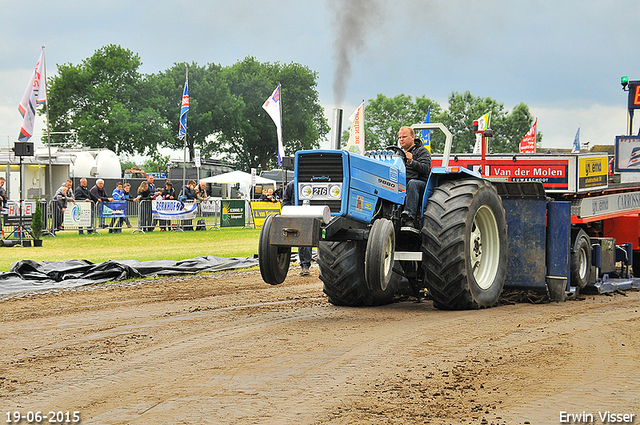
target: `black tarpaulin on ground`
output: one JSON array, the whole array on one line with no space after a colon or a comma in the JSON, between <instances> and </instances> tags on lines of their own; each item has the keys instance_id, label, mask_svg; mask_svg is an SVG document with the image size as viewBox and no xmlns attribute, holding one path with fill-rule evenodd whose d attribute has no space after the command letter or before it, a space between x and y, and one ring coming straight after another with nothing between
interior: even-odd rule
<instances>
[{"instance_id":1,"label":"black tarpaulin on ground","mask_svg":"<svg viewBox=\"0 0 640 425\"><path fill-rule=\"evenodd\" d=\"M0 295L38 290L67 288L116 280L122 280L147 277L194 274L201 272L211 272L251 267L258 265L258 257L234 258L227 258L210 256L177 261L165 260L144 261L130 260L117 261L111 260L101 263L95 264L85 260L69 260L57 262L43 262L39 263L31 260L22 260L13 264L10 272L0 274Z\"/></svg>"}]
</instances>

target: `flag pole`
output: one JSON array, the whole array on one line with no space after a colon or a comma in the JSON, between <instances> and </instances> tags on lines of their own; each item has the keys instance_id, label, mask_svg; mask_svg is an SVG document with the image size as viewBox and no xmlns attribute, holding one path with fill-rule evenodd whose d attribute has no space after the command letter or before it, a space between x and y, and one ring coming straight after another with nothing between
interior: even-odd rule
<instances>
[{"instance_id":1,"label":"flag pole","mask_svg":"<svg viewBox=\"0 0 640 425\"><path fill-rule=\"evenodd\" d=\"M278 85L280 93L280 106L279 110L280 116L280 120L281 134L283 139L284 139L283 134L283 100L281 84L279 81ZM287 173L287 169L284 167L282 167L283 162L284 158L281 158L281 170L283 173L283 177L282 181L283 189L282 193L284 194L284 190L286 187L287 182L288 178ZM282 142L284 147L284 140Z\"/></svg>"},{"instance_id":2,"label":"flag pole","mask_svg":"<svg viewBox=\"0 0 640 425\"><path fill-rule=\"evenodd\" d=\"M182 189L183 191L186 183L186 174L187 144L187 126L185 126L184 143L184 149L183 170L183 180ZM186 74L185 85L188 85L188 64L186 67Z\"/></svg>"},{"instance_id":3,"label":"flag pole","mask_svg":"<svg viewBox=\"0 0 640 425\"><path fill-rule=\"evenodd\" d=\"M47 95L47 99L45 107L46 121L47 144L48 148L48 194L53 200L52 175L51 147L51 135L50 128L49 111L49 107L48 92ZM44 76L43 80L46 88L46 71L45 50L45 46L42 46L43 58L43 72Z\"/></svg>"}]
</instances>

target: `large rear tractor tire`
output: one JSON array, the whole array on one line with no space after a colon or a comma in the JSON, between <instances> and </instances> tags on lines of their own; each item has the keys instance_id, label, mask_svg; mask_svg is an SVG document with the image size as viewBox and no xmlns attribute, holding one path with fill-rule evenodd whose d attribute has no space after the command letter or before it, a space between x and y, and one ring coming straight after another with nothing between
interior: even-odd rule
<instances>
[{"instance_id":1,"label":"large rear tractor tire","mask_svg":"<svg viewBox=\"0 0 640 425\"><path fill-rule=\"evenodd\" d=\"M365 279L370 290L377 291L384 291L387 287L392 277L393 273L395 245L395 230L393 224L387 219L382 218L375 221L370 232L366 247L365 258Z\"/></svg>"},{"instance_id":2,"label":"large rear tractor tire","mask_svg":"<svg viewBox=\"0 0 640 425\"><path fill-rule=\"evenodd\" d=\"M365 278L365 265L364 265L366 242L359 241L327 242L321 241L318 248L318 262L320 270L319 278L324 282L323 292L328 296L329 302L337 306L349 306L353 307L386 305L392 302L400 280L400 276L394 272L385 290L381 291L374 291L368 288Z\"/></svg>"},{"instance_id":3,"label":"large rear tractor tire","mask_svg":"<svg viewBox=\"0 0 640 425\"><path fill-rule=\"evenodd\" d=\"M584 288L589 282L591 269L591 246L590 239L586 232L582 229L572 229L572 246L570 263L571 277L571 285L576 287L580 290Z\"/></svg>"},{"instance_id":4,"label":"large rear tractor tire","mask_svg":"<svg viewBox=\"0 0 640 425\"><path fill-rule=\"evenodd\" d=\"M290 263L291 257L291 248L274 246L270 244L270 235L273 218L272 214L265 219L259 238L259 254L258 252L260 270L263 280L267 283L273 285L281 284L286 278Z\"/></svg>"},{"instance_id":5,"label":"large rear tractor tire","mask_svg":"<svg viewBox=\"0 0 640 425\"><path fill-rule=\"evenodd\" d=\"M492 306L496 304L504 286L508 251L505 212L499 195L489 181L476 179L448 180L436 187L428 201L424 216L422 235L423 268L426 278L426 284L437 308L451 310L475 309Z\"/></svg>"}]
</instances>

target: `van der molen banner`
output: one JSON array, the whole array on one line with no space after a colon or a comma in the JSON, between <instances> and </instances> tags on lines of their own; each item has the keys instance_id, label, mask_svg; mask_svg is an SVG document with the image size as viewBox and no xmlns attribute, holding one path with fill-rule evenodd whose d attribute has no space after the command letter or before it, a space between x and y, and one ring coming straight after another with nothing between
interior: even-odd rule
<instances>
[{"instance_id":1,"label":"van der molen banner","mask_svg":"<svg viewBox=\"0 0 640 425\"><path fill-rule=\"evenodd\" d=\"M184 203L174 200L154 200L152 203L152 213L153 219L168 220L191 220L196 217L197 207L196 203Z\"/></svg>"}]
</instances>

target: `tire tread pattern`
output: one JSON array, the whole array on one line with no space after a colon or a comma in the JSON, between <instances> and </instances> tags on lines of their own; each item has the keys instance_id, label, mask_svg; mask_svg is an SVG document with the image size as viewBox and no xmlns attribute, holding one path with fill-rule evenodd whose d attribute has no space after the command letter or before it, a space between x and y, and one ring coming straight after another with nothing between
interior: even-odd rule
<instances>
[{"instance_id":1,"label":"tire tread pattern","mask_svg":"<svg viewBox=\"0 0 640 425\"><path fill-rule=\"evenodd\" d=\"M469 281L465 255L466 236L471 204L480 191L495 190L489 181L476 179L446 181L436 187L428 202L424 217L421 249L423 253L422 267L425 273L426 284L437 308L454 310L477 309L491 305L482 305L474 297L469 286ZM504 273L506 266L506 252L505 261L501 261L500 272Z\"/></svg>"}]
</instances>

